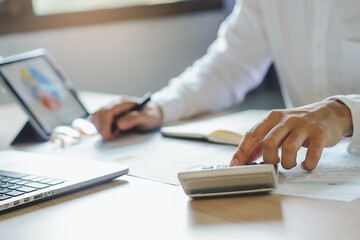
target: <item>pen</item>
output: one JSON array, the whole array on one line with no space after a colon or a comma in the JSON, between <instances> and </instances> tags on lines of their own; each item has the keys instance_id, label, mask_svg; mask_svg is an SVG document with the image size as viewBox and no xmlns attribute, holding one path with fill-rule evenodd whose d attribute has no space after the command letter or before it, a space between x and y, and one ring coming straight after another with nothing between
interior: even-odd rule
<instances>
[{"instance_id":1,"label":"pen","mask_svg":"<svg viewBox=\"0 0 360 240\"><path fill-rule=\"evenodd\" d=\"M145 107L147 103L151 100L151 93L147 92L143 97L142 96L136 105L127 112L135 111L139 111ZM123 113L115 115L113 122L111 126L111 130L113 133L117 129L117 125L116 124L117 120L125 114L126 113Z\"/></svg>"}]
</instances>

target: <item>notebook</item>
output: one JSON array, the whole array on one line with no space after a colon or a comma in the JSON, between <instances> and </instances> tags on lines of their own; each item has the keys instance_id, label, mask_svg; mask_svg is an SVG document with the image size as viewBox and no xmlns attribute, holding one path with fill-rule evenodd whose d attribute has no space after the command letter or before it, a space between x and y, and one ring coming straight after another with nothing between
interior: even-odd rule
<instances>
[{"instance_id":1,"label":"notebook","mask_svg":"<svg viewBox=\"0 0 360 240\"><path fill-rule=\"evenodd\" d=\"M238 146L246 132L268 114L269 110L247 110L244 111L219 117L203 120L196 121L179 125L172 126L166 127L162 127L161 130L162 135L168 137L173 137L195 139L202 139L211 142L223 144L236 145Z\"/></svg>"},{"instance_id":2,"label":"notebook","mask_svg":"<svg viewBox=\"0 0 360 240\"><path fill-rule=\"evenodd\" d=\"M108 181L128 173L128 169L126 166L114 163L110 163L76 158L61 158L56 156L12 150L0 151L0 213L8 211L67 193Z\"/></svg>"}]
</instances>

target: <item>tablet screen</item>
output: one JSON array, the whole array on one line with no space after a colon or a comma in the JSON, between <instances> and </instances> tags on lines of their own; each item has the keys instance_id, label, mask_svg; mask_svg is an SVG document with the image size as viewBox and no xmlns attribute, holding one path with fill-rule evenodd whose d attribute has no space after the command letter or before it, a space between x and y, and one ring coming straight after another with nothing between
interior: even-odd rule
<instances>
[{"instance_id":1,"label":"tablet screen","mask_svg":"<svg viewBox=\"0 0 360 240\"><path fill-rule=\"evenodd\" d=\"M69 124L73 119L87 116L87 112L75 96L66 86L61 77L49 63L44 56L40 56L32 58L8 63L1 66L1 71L3 76L14 92L18 99L47 133L50 134L54 127L65 124Z\"/></svg>"}]
</instances>

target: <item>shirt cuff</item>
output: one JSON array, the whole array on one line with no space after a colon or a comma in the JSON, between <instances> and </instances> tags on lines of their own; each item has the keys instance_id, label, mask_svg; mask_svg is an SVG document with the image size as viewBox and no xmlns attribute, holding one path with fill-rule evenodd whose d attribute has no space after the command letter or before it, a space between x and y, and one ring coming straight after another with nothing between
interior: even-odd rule
<instances>
[{"instance_id":1,"label":"shirt cuff","mask_svg":"<svg viewBox=\"0 0 360 240\"><path fill-rule=\"evenodd\" d=\"M160 90L152 95L152 101L158 105L161 109L163 114L162 125L165 124L173 122L179 120L181 117L181 110L183 107L181 103L176 96L172 96L176 94L176 92L168 92Z\"/></svg>"},{"instance_id":2,"label":"shirt cuff","mask_svg":"<svg viewBox=\"0 0 360 240\"><path fill-rule=\"evenodd\" d=\"M351 113L353 126L353 133L352 138L348 146L347 147L347 151L353 153L359 153L360 151L360 95L350 94L352 95L336 95L328 98L325 100L334 99L335 99L340 101L348 107Z\"/></svg>"}]
</instances>

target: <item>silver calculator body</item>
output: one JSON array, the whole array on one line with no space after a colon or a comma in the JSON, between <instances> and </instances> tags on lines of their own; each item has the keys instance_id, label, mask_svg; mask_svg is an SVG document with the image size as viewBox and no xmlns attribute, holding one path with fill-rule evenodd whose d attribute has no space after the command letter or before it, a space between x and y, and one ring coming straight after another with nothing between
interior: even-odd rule
<instances>
[{"instance_id":1,"label":"silver calculator body","mask_svg":"<svg viewBox=\"0 0 360 240\"><path fill-rule=\"evenodd\" d=\"M253 165L249 165L233 167L228 167L227 165L207 166L196 170L180 172L178 173L178 177L185 193L192 198L198 198L222 196L230 195L269 192L275 189L278 183L276 171L276 166L269 164L255 164Z\"/></svg>"}]
</instances>

